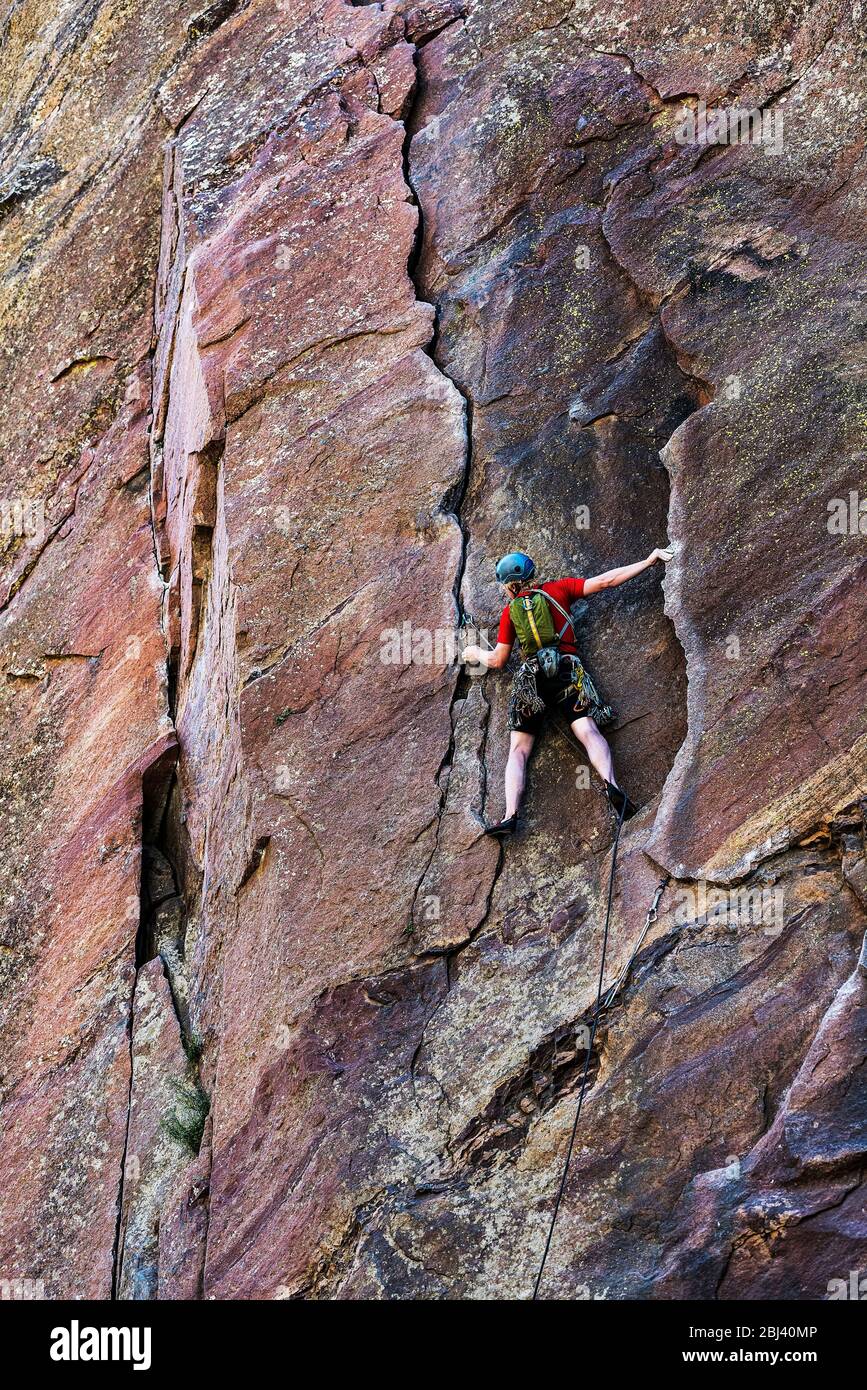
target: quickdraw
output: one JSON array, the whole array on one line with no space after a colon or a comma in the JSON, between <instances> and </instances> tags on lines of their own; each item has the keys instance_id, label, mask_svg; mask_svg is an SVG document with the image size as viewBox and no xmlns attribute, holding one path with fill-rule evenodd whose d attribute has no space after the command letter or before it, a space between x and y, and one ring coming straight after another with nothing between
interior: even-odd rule
<instances>
[{"instance_id":1,"label":"quickdraw","mask_svg":"<svg viewBox=\"0 0 867 1390\"><path fill-rule=\"evenodd\" d=\"M651 906L647 913L645 923L637 942L629 958L617 979L605 994L601 1003L601 1010L606 1011L612 1007L616 998L628 978L635 960L651 926L658 918L658 909L661 898L670 881L670 875L666 874L657 886Z\"/></svg>"}]
</instances>

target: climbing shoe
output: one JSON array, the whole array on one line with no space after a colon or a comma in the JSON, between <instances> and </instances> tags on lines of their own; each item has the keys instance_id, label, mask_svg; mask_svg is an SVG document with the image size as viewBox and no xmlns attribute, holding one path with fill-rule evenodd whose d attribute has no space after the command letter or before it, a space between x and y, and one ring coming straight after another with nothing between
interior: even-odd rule
<instances>
[{"instance_id":1,"label":"climbing shoe","mask_svg":"<svg viewBox=\"0 0 867 1390\"><path fill-rule=\"evenodd\" d=\"M634 804L627 794L610 782L606 782L606 791L609 803L613 808L619 819L628 820L636 814L639 808Z\"/></svg>"},{"instance_id":2,"label":"climbing shoe","mask_svg":"<svg viewBox=\"0 0 867 1390\"><path fill-rule=\"evenodd\" d=\"M514 833L517 827L517 813L500 822L492 825L485 826L484 833L495 837L504 838Z\"/></svg>"}]
</instances>

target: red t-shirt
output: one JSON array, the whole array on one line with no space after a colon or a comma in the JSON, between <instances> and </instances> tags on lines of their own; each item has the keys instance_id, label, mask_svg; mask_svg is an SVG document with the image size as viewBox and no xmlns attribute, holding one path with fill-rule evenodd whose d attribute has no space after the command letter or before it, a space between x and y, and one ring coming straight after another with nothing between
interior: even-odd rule
<instances>
[{"instance_id":1,"label":"red t-shirt","mask_svg":"<svg viewBox=\"0 0 867 1390\"><path fill-rule=\"evenodd\" d=\"M570 605L583 595L585 580L581 578L563 578L538 585L531 585L520 593L529 593L532 588L540 588L544 593L549 593L566 612L570 612ZM509 614L509 603L503 609L497 637L498 643L513 645L516 636L514 627ZM560 650L565 653L574 655L578 654L572 627L568 625L560 644ZM558 609L552 606L551 610L555 626L558 632L566 621Z\"/></svg>"}]
</instances>

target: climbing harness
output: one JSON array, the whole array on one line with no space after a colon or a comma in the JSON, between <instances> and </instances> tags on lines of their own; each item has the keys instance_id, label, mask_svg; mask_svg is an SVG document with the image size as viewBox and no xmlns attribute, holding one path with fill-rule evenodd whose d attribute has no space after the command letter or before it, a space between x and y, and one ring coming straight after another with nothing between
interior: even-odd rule
<instances>
[{"instance_id":1,"label":"climbing harness","mask_svg":"<svg viewBox=\"0 0 867 1390\"><path fill-rule=\"evenodd\" d=\"M608 887L600 966L595 1005L576 1109L560 1181L541 1262L534 1284L532 1301L537 1299L567 1179L583 1104L592 1053L600 1017L610 1008L629 975L637 955L651 925L657 919L659 903L671 876L666 874L657 888L639 939L629 959L613 985L603 994L602 989L604 980L617 853L625 808L625 801L618 819L613 845Z\"/></svg>"},{"instance_id":2,"label":"climbing harness","mask_svg":"<svg viewBox=\"0 0 867 1390\"><path fill-rule=\"evenodd\" d=\"M582 705L601 729L614 721L615 712L609 704L604 703L593 682L577 655L560 652L560 644L569 626L577 646L577 630L569 612L551 595L540 588L530 590L513 601L508 608L524 658L514 678L510 698L508 721L510 729L518 729L523 721L543 712L547 706L538 685L540 677L552 683L561 671L561 662L569 661L569 682L556 696L556 704L564 704L571 698ZM566 620L558 633L553 625L551 606Z\"/></svg>"},{"instance_id":3,"label":"climbing harness","mask_svg":"<svg viewBox=\"0 0 867 1390\"><path fill-rule=\"evenodd\" d=\"M545 649L552 651L557 660L555 671L563 672L561 678L569 681L554 693L550 684L546 687L551 700L553 696L555 706L563 706L570 702L574 706L579 705L582 713L571 713L571 718L591 716L600 728L607 727L616 717L612 706L604 702L590 676L577 656L559 653L554 649ZM544 712L548 707L539 688L539 677L551 678L542 668L543 649L535 656L523 661L516 671L511 687L508 713L508 725L511 730L519 729L524 721ZM567 678L561 664L565 662L569 663Z\"/></svg>"}]
</instances>

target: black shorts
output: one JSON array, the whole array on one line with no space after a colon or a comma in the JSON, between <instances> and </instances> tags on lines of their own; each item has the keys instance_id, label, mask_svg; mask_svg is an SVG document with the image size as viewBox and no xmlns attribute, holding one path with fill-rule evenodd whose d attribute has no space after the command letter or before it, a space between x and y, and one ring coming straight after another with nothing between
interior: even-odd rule
<instances>
[{"instance_id":1,"label":"black shorts","mask_svg":"<svg viewBox=\"0 0 867 1390\"><path fill-rule=\"evenodd\" d=\"M560 712L569 724L578 718L591 717L601 726L612 722L615 716L611 707L603 703L592 680L578 658L564 654L560 656L557 675L549 679L540 674L537 678L537 690L546 707L544 712L530 715L516 714L510 711L509 726L512 731L538 735L542 730L550 713Z\"/></svg>"}]
</instances>

